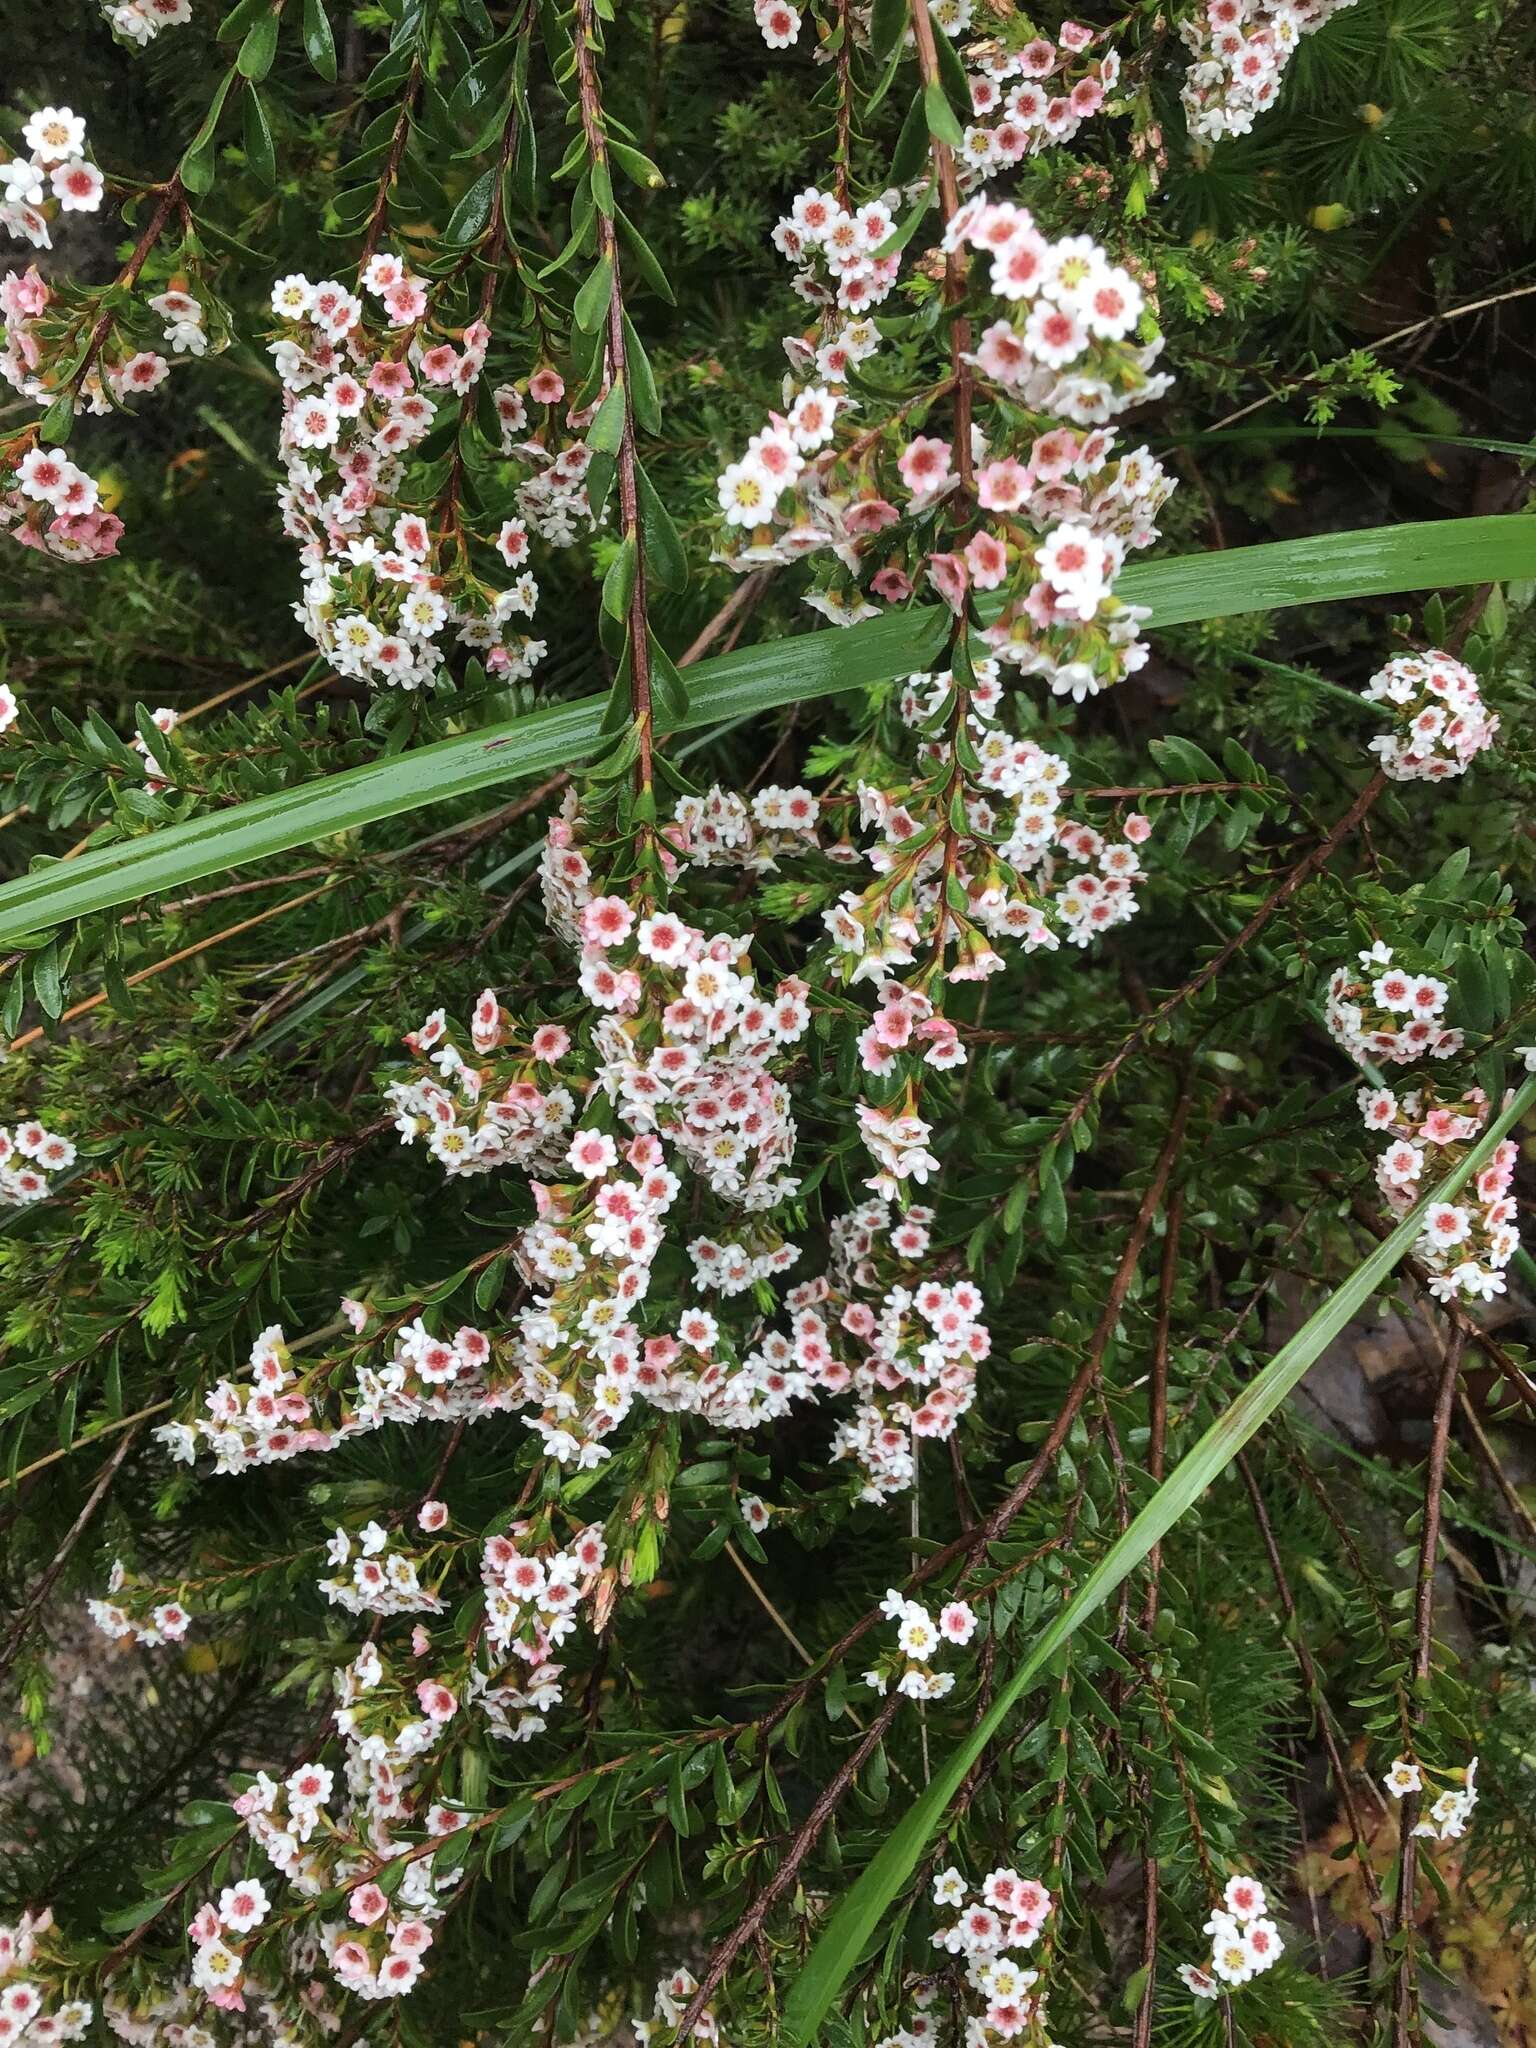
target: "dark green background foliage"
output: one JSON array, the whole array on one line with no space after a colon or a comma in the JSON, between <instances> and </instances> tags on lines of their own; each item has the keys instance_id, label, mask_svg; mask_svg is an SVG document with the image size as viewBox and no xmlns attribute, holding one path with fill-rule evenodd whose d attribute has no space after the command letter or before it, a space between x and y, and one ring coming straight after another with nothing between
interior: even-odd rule
<instances>
[{"instance_id":1,"label":"dark green background foliage","mask_svg":"<svg viewBox=\"0 0 1536 2048\"><path fill-rule=\"evenodd\" d=\"M1308 1007L1321 974L1367 937L1449 920L1514 962L1535 884L1530 590L1511 585L1403 611L1389 599L1232 616L1157 632L1152 664L1111 698L1038 722L1083 788L1162 787L1144 913L1107 948L1026 962L969 1013L991 1036L946 1096L943 1235L985 1288L995 1347L956 1459L927 1462L915 1537L899 1509L854 1508L825 1465L826 1415L801 1412L747 1443L683 1435L660 1574L573 1651L566 1717L532 1748L458 1753L449 1789L510 1816L484 1835L431 1982L367 2039L562 2041L603 1994L641 2012L660 1968L700 1955L765 1879L865 1713L860 1657L810 1686L770 1738L710 1734L766 1713L805 1668L724 1546L725 1536L792 1633L818 1654L1029 1458L1085 1351L1177 1099L1189 1099L1178 1265L1167 1296L1176 1454L1270 1354L1296 1304L1358 1263L1373 1199L1350 1075ZM0 1122L38 1114L82 1146L65 1198L0 1223L0 1508L11 1613L64 1542L126 1420L239 1365L260 1328L322 1329L345 1290L416 1299L442 1281L450 1319L495 1313L464 1273L528 1219L516 1176L450 1184L384 1127L376 1072L428 1008L554 984L565 968L528 881L544 810L515 782L88 920L8 959ZM1178 45L1150 6L1131 10L1127 48L1165 38L1154 87L1171 163L1155 193L1137 185L1117 122L1022 177L1023 196L1054 232L1085 231L1152 268L1176 391L1140 428L1181 479L1165 522L1168 553L1524 507L1536 365L1532 13L1468 0L1361 0L1298 53L1276 113L1196 161L1181 136ZM382 700L323 674L292 617L297 567L272 510L278 404L259 313L274 268L341 273L351 232L332 207L358 119L286 35L263 96L278 148L273 190L223 141L210 256L244 339L177 376L174 398L91 428L129 528L122 558L88 570L0 554L0 665L27 708L8 742L0 873L154 827L608 685L591 623L610 544L600 538L540 567L549 658L531 684ZM314 1589L328 1531L419 1499L443 1448L424 1426L239 1480L172 1471L139 1436L15 1661L7 1722L24 1763L0 1797L0 1894L53 1906L76 1933L167 1889L191 1797L218 1798L228 1771L299 1754L323 1713L345 1621ZM1230 1475L1166 1545L1157 1626L1112 1601L994 1753L939 1861L1054 1872L1065 1901L1052 2031L1064 2041L1127 2038L1139 1988L1139 1859L1157 1856L1164 1893L1162 2042L1217 2040L1217 2018L1172 1986L1172 1961L1198 1954L1208 1898L1192 1835L1277 1884L1338 1814L1248 1495ZM823 72L801 50L766 60L746 5L636 5L610 36L604 86L668 181L634 209L677 296L635 305L667 415L647 464L684 537L693 576L654 610L660 640L680 653L731 593L709 556L714 476L754 428L781 374L786 278L766 231L826 160ZM1326 1719L1376 1774L1390 1759L1427 1383L1409 1364L1370 1429L1336 1439L1310 1407L1288 1408L1252 1453L1327 1702ZM1467 1431L1453 1450L1444 1626L1458 1649L1427 1701L1430 1747L1485 1756L1475 1903L1517 1942L1536 1901L1529 1819L1532 1543ZM1463 784L1388 793L1362 836L1145 1044L1081 1120L1072 1177L1036 1174L1040 1148L1138 1020L1237 930L1366 779L1371 721L1353 691L1391 650L1462 634L1503 734ZM1144 1389L1159 1305L1160 1222L1056 1473L990 1556L999 1586L985 1668L1014 1660L1148 1481ZM220 65L208 11L135 58L113 46L93 8L12 9L4 33L12 125L41 98L87 110L98 161L158 178L179 158ZM1239 2038L1301 2048L1370 2037L1358 1942L1292 1884L1293 1956L1240 2003ZM840 1891L975 1705L974 1670L926 1730L903 1716L806 1868L807 1893ZM192 1649L106 1658L78 1617L114 1555L205 1589ZM688 740L688 774L737 786L863 729L858 692ZM835 1090L820 1099L813 1055L798 1090L811 1251L866 1170ZM523 1488L535 1442L515 1417L473 1431L446 1483L460 1525L486 1524ZM113 746L147 704L181 711L175 786L156 794ZM864 1974L842 2038L875 2039L904 2016L897 1945ZM378 57L393 7L336 16L342 89ZM745 630L762 642L811 629L787 571L770 582ZM1531 1429L1470 1378L1497 1456L1536 1477ZM798 958L805 902L769 887L759 917L787 972ZM773 1996L747 1972L731 2009L731 2041L773 2039ZM781 1997L811 1939L803 1912L769 1927ZM888 104L857 148L855 171L877 180L900 119ZM930 1963L926 1890L906 1918L908 1968ZM92 222L69 250L108 274L112 230ZM780 1509L761 1543L737 1521L740 1491ZM530 248L559 249L555 205L525 224ZM538 85L550 164L562 150L556 97ZM108 1665L109 1689L81 1708L72 1676ZM1523 1295L1504 1338L1527 1358Z\"/></svg>"}]
</instances>

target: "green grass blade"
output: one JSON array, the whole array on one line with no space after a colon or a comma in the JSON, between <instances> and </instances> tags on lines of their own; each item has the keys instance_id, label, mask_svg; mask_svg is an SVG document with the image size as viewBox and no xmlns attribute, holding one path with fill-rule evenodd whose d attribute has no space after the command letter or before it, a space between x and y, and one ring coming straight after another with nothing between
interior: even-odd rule
<instances>
[{"instance_id":1,"label":"green grass blade","mask_svg":"<svg viewBox=\"0 0 1536 2048\"><path fill-rule=\"evenodd\" d=\"M128 840L105 844L68 863L47 864L0 888L0 945L66 921L166 892L347 830L578 762L593 752L605 697L596 695L542 709L513 721L310 782ZM1265 609L1536 576L1536 518L1505 515L1378 528L1137 564L1126 569L1116 588L1130 601L1150 607L1154 627ZM769 642L699 663L689 671L689 728L709 726L900 676L933 664L944 641L946 613L925 605L851 627Z\"/></svg>"},{"instance_id":2,"label":"green grass blade","mask_svg":"<svg viewBox=\"0 0 1536 2048\"><path fill-rule=\"evenodd\" d=\"M935 1769L931 1784L898 1823L832 1916L787 1999L778 2038L784 2048L807 2048L884 1916L915 1870L966 1775L1029 1686L1088 1617L1102 1605L1197 1500L1291 1392L1325 1348L1362 1308L1415 1242L1430 1204L1451 1198L1536 1100L1535 1076L1526 1080L1462 1165L1422 1200L1320 1307L1207 1431L1081 1583L1077 1591L1001 1686L991 1707L961 1745Z\"/></svg>"}]
</instances>

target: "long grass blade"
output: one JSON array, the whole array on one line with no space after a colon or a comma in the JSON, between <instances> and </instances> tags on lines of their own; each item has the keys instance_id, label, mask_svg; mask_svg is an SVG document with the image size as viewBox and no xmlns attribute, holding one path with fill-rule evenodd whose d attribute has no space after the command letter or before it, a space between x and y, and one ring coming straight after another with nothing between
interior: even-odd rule
<instances>
[{"instance_id":1,"label":"long grass blade","mask_svg":"<svg viewBox=\"0 0 1536 2048\"><path fill-rule=\"evenodd\" d=\"M778 2038L785 2048L807 2048L886 1913L915 1870L966 1775L1023 1695L1065 1643L1145 1559L1283 1402L1331 1341L1362 1308L1416 1241L1430 1205L1450 1199L1536 1101L1536 1075L1525 1081L1464 1162L1421 1201L1332 1294L1220 1416L1083 1580L1074 1595L1003 1683L991 1707L959 1747L935 1768L931 1783L897 1825L832 1916L786 2001Z\"/></svg>"},{"instance_id":2,"label":"long grass blade","mask_svg":"<svg viewBox=\"0 0 1536 2048\"><path fill-rule=\"evenodd\" d=\"M0 945L82 916L161 894L343 831L577 762L594 752L605 697L594 695L233 806L132 839L104 844L67 863L46 863L0 889ZM1137 564L1126 569L1116 588L1128 601L1149 606L1155 627L1306 603L1536 577L1536 518L1507 515L1378 528ZM701 662L689 671L687 729L711 726L794 703L867 686L931 666L943 643L947 617L940 607L919 605L842 631L828 630L766 643Z\"/></svg>"}]
</instances>

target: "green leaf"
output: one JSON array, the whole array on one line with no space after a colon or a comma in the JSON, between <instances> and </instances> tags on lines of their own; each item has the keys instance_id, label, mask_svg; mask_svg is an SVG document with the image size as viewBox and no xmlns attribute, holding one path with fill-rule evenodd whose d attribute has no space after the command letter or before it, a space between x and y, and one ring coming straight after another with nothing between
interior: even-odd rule
<instances>
[{"instance_id":1,"label":"green leaf","mask_svg":"<svg viewBox=\"0 0 1536 2048\"><path fill-rule=\"evenodd\" d=\"M486 229L494 199L498 171L494 167L482 173L466 190L454 208L443 233L444 242L461 248L473 241Z\"/></svg>"},{"instance_id":2,"label":"green leaf","mask_svg":"<svg viewBox=\"0 0 1536 2048\"><path fill-rule=\"evenodd\" d=\"M622 211L615 207L613 218L638 271L650 288L670 306L676 303L672 288L660 264L644 239Z\"/></svg>"},{"instance_id":3,"label":"green leaf","mask_svg":"<svg viewBox=\"0 0 1536 2048\"><path fill-rule=\"evenodd\" d=\"M175 889L338 833L520 778L533 778L589 757L597 744L605 692L280 791L43 867L0 887L0 945L75 918ZM1150 609L1153 627L1299 604L1536 576L1536 519L1507 515L1364 530L1132 565L1119 578L1116 594ZM950 623L942 606L916 606L848 629L829 629L708 659L690 671L688 730L753 717L786 704L868 687L937 664Z\"/></svg>"},{"instance_id":4,"label":"green leaf","mask_svg":"<svg viewBox=\"0 0 1536 2048\"><path fill-rule=\"evenodd\" d=\"M243 147L252 173L261 184L270 188L276 183L276 163L274 145L269 123L256 86L251 84L245 96L243 119Z\"/></svg>"},{"instance_id":5,"label":"green leaf","mask_svg":"<svg viewBox=\"0 0 1536 2048\"><path fill-rule=\"evenodd\" d=\"M1085 1577L1071 1599L1044 1628L1025 1657L999 1684L993 1702L962 1743L934 1769L931 1783L894 1828L834 1913L789 1993L777 2037L788 2048L808 2048L869 1940L912 1875L967 1774L1051 1659L1188 1511L1296 1386L1325 1348L1366 1305L1418 1237L1429 1206L1452 1197L1536 1102L1536 1076L1530 1077L1480 1139L1461 1166L1423 1197L1230 1404Z\"/></svg>"},{"instance_id":6,"label":"green leaf","mask_svg":"<svg viewBox=\"0 0 1536 2048\"><path fill-rule=\"evenodd\" d=\"M648 575L662 588L669 591L681 591L688 583L687 557L673 520L642 466L636 463L636 479L641 527Z\"/></svg>"},{"instance_id":7,"label":"green leaf","mask_svg":"<svg viewBox=\"0 0 1536 2048\"><path fill-rule=\"evenodd\" d=\"M278 34L278 14L270 8L265 14L257 18L244 37L236 59L236 69L242 77L252 82L258 82L266 77L275 58Z\"/></svg>"},{"instance_id":8,"label":"green leaf","mask_svg":"<svg viewBox=\"0 0 1536 2048\"><path fill-rule=\"evenodd\" d=\"M324 0L303 0L302 31L306 54L312 68L327 82L335 82L337 75L337 64L334 40Z\"/></svg>"},{"instance_id":9,"label":"green leaf","mask_svg":"<svg viewBox=\"0 0 1536 2048\"><path fill-rule=\"evenodd\" d=\"M195 196L204 195L213 185L215 167L214 144L219 119L235 73L231 71L221 79L202 124L184 153L179 166L180 179L187 191Z\"/></svg>"},{"instance_id":10,"label":"green leaf","mask_svg":"<svg viewBox=\"0 0 1536 2048\"><path fill-rule=\"evenodd\" d=\"M929 134L953 148L960 148L965 136L940 82L934 79L925 87L923 97L925 116Z\"/></svg>"},{"instance_id":11,"label":"green leaf","mask_svg":"<svg viewBox=\"0 0 1536 2048\"><path fill-rule=\"evenodd\" d=\"M595 333L608 315L612 295L613 265L611 257L604 255L589 274L576 295L573 308L573 316L577 326L584 333Z\"/></svg>"}]
</instances>

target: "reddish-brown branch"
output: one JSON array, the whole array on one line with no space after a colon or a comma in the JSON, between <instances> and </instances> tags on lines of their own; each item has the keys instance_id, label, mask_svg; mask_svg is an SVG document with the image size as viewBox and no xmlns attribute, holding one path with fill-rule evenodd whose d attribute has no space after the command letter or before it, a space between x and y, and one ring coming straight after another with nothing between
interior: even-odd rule
<instances>
[{"instance_id":1,"label":"reddish-brown branch","mask_svg":"<svg viewBox=\"0 0 1536 2048\"><path fill-rule=\"evenodd\" d=\"M107 1496L121 1468L142 1432L142 1418L135 1426L125 1432L116 1448L103 1467L93 1488L52 1558L27 1595L0 1651L0 1680L8 1674L31 1626L47 1600L67 1561Z\"/></svg>"},{"instance_id":2,"label":"reddish-brown branch","mask_svg":"<svg viewBox=\"0 0 1536 2048\"><path fill-rule=\"evenodd\" d=\"M973 483L971 437L973 383L971 366L965 359L971 347L970 322L955 311L965 296L966 258L959 246L945 254L944 300L950 311L949 327L954 396L954 455L961 488L969 500ZM931 14L926 0L911 0L909 13L923 86L943 91ZM931 138L931 156L939 189L941 218L947 231L961 205L953 154L949 146L936 136Z\"/></svg>"},{"instance_id":3,"label":"reddish-brown branch","mask_svg":"<svg viewBox=\"0 0 1536 2048\"><path fill-rule=\"evenodd\" d=\"M737 1925L714 1949L697 1988L678 2024L677 2039L687 2042L702 2011L743 1948L751 1943L773 1908L791 1887L806 1856L819 1838L863 1766L885 1734L903 1697L893 1690L855 1748L824 1787L794 1837L776 1873L758 1893Z\"/></svg>"},{"instance_id":4,"label":"reddish-brown branch","mask_svg":"<svg viewBox=\"0 0 1536 2048\"><path fill-rule=\"evenodd\" d=\"M609 376L623 385L623 427L616 463L621 533L634 550L633 582L627 609L631 714L638 740L637 789L648 790L652 782L652 739L653 717L645 554L640 524L635 425L624 328L621 262L615 216L601 205L593 191L599 260L609 264L610 284L607 317L607 348ZM595 54L599 44L594 0L575 0L574 30L580 115L590 163L606 168L608 156Z\"/></svg>"},{"instance_id":5,"label":"reddish-brown branch","mask_svg":"<svg viewBox=\"0 0 1536 2048\"><path fill-rule=\"evenodd\" d=\"M1426 1472L1414 1601L1414 1643L1409 1679L1413 1718L1418 1721L1433 1668L1434 1589L1438 1560L1442 1505L1452 1423L1464 1341L1460 1326L1453 1325L1444 1356L1437 1392ZM1413 1831L1419 1817L1420 1795L1412 1792L1401 1801L1397 1892L1393 1933L1401 1945L1394 1989L1394 2048L1412 2048L1420 2038L1418 1988L1414 1948L1414 1921L1417 1887L1417 1842Z\"/></svg>"}]
</instances>

